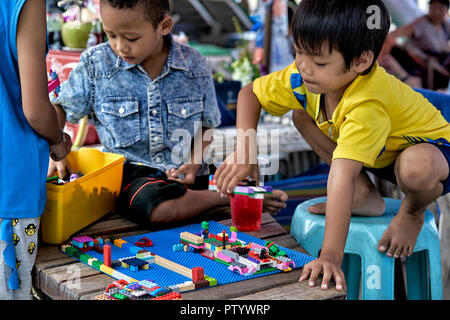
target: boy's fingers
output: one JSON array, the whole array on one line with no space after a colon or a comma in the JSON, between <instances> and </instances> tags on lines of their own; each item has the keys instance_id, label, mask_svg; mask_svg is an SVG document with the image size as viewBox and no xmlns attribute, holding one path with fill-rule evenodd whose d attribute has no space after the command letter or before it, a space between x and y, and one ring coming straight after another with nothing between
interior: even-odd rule
<instances>
[{"instance_id":1,"label":"boy's fingers","mask_svg":"<svg viewBox=\"0 0 450 320\"><path fill-rule=\"evenodd\" d=\"M242 176L239 171L231 175L232 177L229 182L226 189L227 193L232 193L232 192L234 189L242 180L243 179Z\"/></svg>"},{"instance_id":2,"label":"boy's fingers","mask_svg":"<svg viewBox=\"0 0 450 320\"><path fill-rule=\"evenodd\" d=\"M229 188L230 180L231 180L233 176L231 168L224 174L224 175L222 179L221 187L220 188L220 192L225 195L227 195L227 191Z\"/></svg>"},{"instance_id":3,"label":"boy's fingers","mask_svg":"<svg viewBox=\"0 0 450 320\"><path fill-rule=\"evenodd\" d=\"M336 285L336 289L339 291L343 290L346 291L346 286L344 273L343 275L342 271L339 271L334 277Z\"/></svg>"},{"instance_id":4,"label":"boy's fingers","mask_svg":"<svg viewBox=\"0 0 450 320\"><path fill-rule=\"evenodd\" d=\"M324 289L328 289L330 281L332 277L332 271L328 268L324 267L324 269L322 281L321 288Z\"/></svg>"},{"instance_id":5,"label":"boy's fingers","mask_svg":"<svg viewBox=\"0 0 450 320\"><path fill-rule=\"evenodd\" d=\"M308 265L308 264L304 266L300 277L299 280L299 281L303 281L307 279L308 279L308 278L310 274L311 270Z\"/></svg>"},{"instance_id":6,"label":"boy's fingers","mask_svg":"<svg viewBox=\"0 0 450 320\"><path fill-rule=\"evenodd\" d=\"M316 285L316 281L322 270L322 268L318 266L314 266L316 267L313 267L310 275L309 280L308 282L310 286L314 286Z\"/></svg>"},{"instance_id":7,"label":"boy's fingers","mask_svg":"<svg viewBox=\"0 0 450 320\"><path fill-rule=\"evenodd\" d=\"M223 182L226 177L231 169L230 170L230 166L223 164L221 166L222 170L220 176L215 175L216 184L217 188L217 192L221 192L223 188Z\"/></svg>"}]
</instances>

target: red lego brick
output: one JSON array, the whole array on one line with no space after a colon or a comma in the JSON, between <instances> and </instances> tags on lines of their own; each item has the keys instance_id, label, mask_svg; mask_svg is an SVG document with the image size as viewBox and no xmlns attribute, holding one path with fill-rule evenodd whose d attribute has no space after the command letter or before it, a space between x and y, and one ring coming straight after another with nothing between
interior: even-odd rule
<instances>
[{"instance_id":1,"label":"red lego brick","mask_svg":"<svg viewBox=\"0 0 450 320\"><path fill-rule=\"evenodd\" d=\"M103 260L104 260L103 262L106 266L111 267L111 246L105 244L103 247L103 256L104 256Z\"/></svg>"},{"instance_id":2,"label":"red lego brick","mask_svg":"<svg viewBox=\"0 0 450 320\"><path fill-rule=\"evenodd\" d=\"M205 279L204 276L204 269L201 267L194 267L192 270L192 280L194 283Z\"/></svg>"}]
</instances>

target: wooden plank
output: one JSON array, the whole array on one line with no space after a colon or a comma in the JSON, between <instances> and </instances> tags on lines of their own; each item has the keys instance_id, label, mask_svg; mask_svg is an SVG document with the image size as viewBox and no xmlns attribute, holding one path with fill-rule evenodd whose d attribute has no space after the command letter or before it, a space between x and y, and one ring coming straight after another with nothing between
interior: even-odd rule
<instances>
[{"instance_id":1,"label":"wooden plank","mask_svg":"<svg viewBox=\"0 0 450 320\"><path fill-rule=\"evenodd\" d=\"M292 283L298 281L301 271L302 270L297 269L290 272L284 273L278 273L261 277L235 282L228 284L216 286L201 290L197 290L183 293L183 300L219 300L236 298L254 293L260 291L269 289L278 286Z\"/></svg>"},{"instance_id":2,"label":"wooden plank","mask_svg":"<svg viewBox=\"0 0 450 320\"><path fill-rule=\"evenodd\" d=\"M57 267L41 271L39 275L39 279L40 289L51 298L57 300L78 299L79 291L88 292L93 291L91 281L85 279L92 276L100 275L99 271L81 262L77 262L72 264Z\"/></svg>"},{"instance_id":3,"label":"wooden plank","mask_svg":"<svg viewBox=\"0 0 450 320\"><path fill-rule=\"evenodd\" d=\"M117 279L115 279L105 274L101 273L101 274L89 277L83 278L81 282L81 286L77 287L69 286L68 283L62 283L59 288L59 296L67 300L80 300L84 296L89 295L93 295L93 299L98 295L103 293L107 286Z\"/></svg>"},{"instance_id":4,"label":"wooden plank","mask_svg":"<svg viewBox=\"0 0 450 320\"><path fill-rule=\"evenodd\" d=\"M44 271L55 267L66 266L73 263L77 262L77 260L61 252L58 246L46 246L48 247L39 248L37 253L36 260L33 270L33 274L32 278L34 287L41 288L40 280L41 278L40 272L46 272Z\"/></svg>"},{"instance_id":5,"label":"wooden plank","mask_svg":"<svg viewBox=\"0 0 450 320\"><path fill-rule=\"evenodd\" d=\"M306 281L298 282L298 281L293 283L281 286L277 286L267 290L231 299L248 300L341 300L345 299L345 293L338 291L334 287L327 290L320 289L320 286L310 287Z\"/></svg>"}]
</instances>

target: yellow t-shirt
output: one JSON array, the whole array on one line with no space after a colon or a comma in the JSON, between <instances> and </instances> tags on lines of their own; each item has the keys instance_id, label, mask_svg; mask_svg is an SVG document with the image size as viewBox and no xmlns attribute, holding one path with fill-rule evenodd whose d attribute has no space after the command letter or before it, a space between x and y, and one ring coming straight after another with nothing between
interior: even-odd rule
<instances>
[{"instance_id":1,"label":"yellow t-shirt","mask_svg":"<svg viewBox=\"0 0 450 320\"><path fill-rule=\"evenodd\" d=\"M262 106L266 111L273 115L279 116L293 109L305 108L308 113L314 120L323 133L336 142L337 146L333 154L333 159L342 158L355 160L363 163L367 167L381 168L393 163L401 151L414 144L422 142L450 145L450 126L439 111L426 99L422 95L388 73L376 63L370 74L358 76L346 89L340 102L336 108L331 118L327 121L323 118L320 106L321 95L314 94L307 91L294 63L283 70L269 74L254 81L253 90Z\"/></svg>"}]
</instances>

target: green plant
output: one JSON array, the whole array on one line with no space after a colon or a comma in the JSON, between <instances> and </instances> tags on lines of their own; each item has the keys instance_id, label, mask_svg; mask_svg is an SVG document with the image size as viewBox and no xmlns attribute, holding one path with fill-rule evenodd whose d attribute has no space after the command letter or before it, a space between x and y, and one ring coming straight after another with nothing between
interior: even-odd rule
<instances>
[{"instance_id":1,"label":"green plant","mask_svg":"<svg viewBox=\"0 0 450 320\"><path fill-rule=\"evenodd\" d=\"M250 83L261 75L258 66L252 63L252 56L249 50L249 41L245 39L243 31L237 19L234 15L232 18L235 28L236 32L241 35L241 39L236 44L235 48L239 50L238 58L233 60L231 63L228 63L223 66L225 70L229 72L231 76L231 80L240 81L242 86L243 87ZM214 79L219 82L226 80L226 76L223 72L219 72L214 74Z\"/></svg>"}]
</instances>

